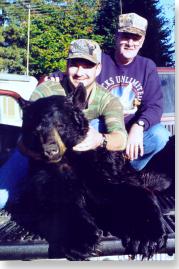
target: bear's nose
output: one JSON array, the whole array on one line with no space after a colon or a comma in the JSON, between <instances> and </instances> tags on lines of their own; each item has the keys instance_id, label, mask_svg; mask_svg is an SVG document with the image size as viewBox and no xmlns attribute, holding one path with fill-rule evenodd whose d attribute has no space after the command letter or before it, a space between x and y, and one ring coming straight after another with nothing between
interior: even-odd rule
<instances>
[{"instance_id":1,"label":"bear's nose","mask_svg":"<svg viewBox=\"0 0 179 269\"><path fill-rule=\"evenodd\" d=\"M57 144L51 144L49 145L44 145L44 155L49 158L53 158L55 156L59 154L59 149Z\"/></svg>"}]
</instances>

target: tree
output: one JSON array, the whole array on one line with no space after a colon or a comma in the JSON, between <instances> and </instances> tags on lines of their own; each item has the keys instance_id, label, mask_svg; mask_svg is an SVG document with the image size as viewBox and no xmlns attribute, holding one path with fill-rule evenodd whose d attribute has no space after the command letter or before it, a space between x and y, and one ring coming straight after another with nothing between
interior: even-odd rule
<instances>
[{"instance_id":1,"label":"tree","mask_svg":"<svg viewBox=\"0 0 179 269\"><path fill-rule=\"evenodd\" d=\"M0 70L3 71L17 72L25 72L26 50L24 46L26 42L24 32L22 27L20 27L22 22L26 19L26 13L23 6L19 6L19 1L17 1L17 5L15 9L13 4L11 5L4 1L0 4L1 14L1 22L0 31L1 35L0 42Z\"/></svg>"},{"instance_id":2,"label":"tree","mask_svg":"<svg viewBox=\"0 0 179 269\"><path fill-rule=\"evenodd\" d=\"M161 6L159 6L159 0L130 0L126 1L112 0L100 0L100 7L98 13L96 17L96 24L95 33L99 35L100 31L105 38L103 46L108 53L113 54L114 50L114 35L120 12L125 13L134 12L146 18L149 23L147 31L146 39L143 47L140 52L144 56L151 58L158 66L173 66L174 64L173 58L174 48L173 44L171 41L171 30L167 26L167 20L163 15ZM122 11L121 8L120 3L122 3Z\"/></svg>"},{"instance_id":3,"label":"tree","mask_svg":"<svg viewBox=\"0 0 179 269\"><path fill-rule=\"evenodd\" d=\"M36 72L33 74L48 74L53 71L59 69L64 70L66 61L67 54L70 42L74 39L83 38L90 38L95 40L100 43L102 39L100 36L94 36L93 31L94 12L94 8L89 7L87 4L82 1L76 1L74 4L71 0L70 4L65 7L55 8L53 6L54 12L49 15L49 6L48 9L48 13L45 17L44 15L39 18L35 15L32 20L31 41L31 73Z\"/></svg>"},{"instance_id":4,"label":"tree","mask_svg":"<svg viewBox=\"0 0 179 269\"><path fill-rule=\"evenodd\" d=\"M95 34L100 34L104 37L104 41L102 45L102 49L107 53L109 54L113 54L114 50L115 42L114 37L119 14L120 14L120 1L118 0L100 0L99 3L98 11L95 18L95 26L94 30Z\"/></svg>"},{"instance_id":5,"label":"tree","mask_svg":"<svg viewBox=\"0 0 179 269\"><path fill-rule=\"evenodd\" d=\"M69 44L73 39L80 38L91 38L101 43L103 38L99 35L93 35L94 19L96 10L96 6L92 5L93 1L89 1L89 5L86 1L80 0L76 1L70 0L67 1L31 0L31 14L30 37L30 74L37 77L43 74L48 74L57 69L64 70ZM4 66L9 72L13 72L16 68L18 73L23 73L26 65L24 61L15 59L11 60L6 52L11 50L13 45L17 47L18 53L23 52L27 50L27 31L28 25L27 16L27 8L20 13L21 17L13 15L17 13L17 1L13 8L13 12L9 13L9 9L5 9L11 21L11 23L3 29L3 37L4 41L0 43L0 51L2 50L0 56L4 63L0 66L1 70ZM22 30L11 35L9 31L17 28ZM18 4L22 4L23 1L18 0ZM26 20L23 16L23 11L26 15ZM12 21L15 16L16 21Z\"/></svg>"},{"instance_id":6,"label":"tree","mask_svg":"<svg viewBox=\"0 0 179 269\"><path fill-rule=\"evenodd\" d=\"M174 51L173 46L170 40L170 29L167 28L167 21L162 14L161 7L157 7L158 0L102 0L8 0L1 0L0 5L0 71L5 71L22 74L26 73L27 57L27 48L28 16L29 6L31 15L30 26L30 55L29 68L30 74L38 77L42 74L48 74L58 69L64 70L68 48L71 41L76 38L90 38L96 40L102 47L107 52L111 54L114 52L114 35L118 19L118 15L122 12L135 12L147 18L149 23L146 39L141 54L154 60L158 66L169 66L174 64L172 57ZM122 11L120 3L122 3Z\"/></svg>"}]
</instances>

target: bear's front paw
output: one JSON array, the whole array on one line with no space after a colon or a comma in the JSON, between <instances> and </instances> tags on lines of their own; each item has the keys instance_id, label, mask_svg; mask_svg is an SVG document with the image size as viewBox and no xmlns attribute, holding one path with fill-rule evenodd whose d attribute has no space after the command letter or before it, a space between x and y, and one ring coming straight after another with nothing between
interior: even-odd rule
<instances>
[{"instance_id":1,"label":"bear's front paw","mask_svg":"<svg viewBox=\"0 0 179 269\"><path fill-rule=\"evenodd\" d=\"M149 259L157 252L163 247L166 245L166 241L167 237L165 233L162 234L162 235L155 239L150 239L145 236L145 238L140 238L127 237L127 236L122 239L122 243L125 248L125 250L126 254L130 254L132 259L134 259L137 254L143 255L142 256L142 260L145 258Z\"/></svg>"}]
</instances>

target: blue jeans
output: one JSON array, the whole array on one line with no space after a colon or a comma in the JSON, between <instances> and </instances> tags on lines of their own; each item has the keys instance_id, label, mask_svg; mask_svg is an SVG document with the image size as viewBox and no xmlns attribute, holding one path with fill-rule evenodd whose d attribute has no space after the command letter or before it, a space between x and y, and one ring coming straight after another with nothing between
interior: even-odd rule
<instances>
[{"instance_id":1,"label":"blue jeans","mask_svg":"<svg viewBox=\"0 0 179 269\"><path fill-rule=\"evenodd\" d=\"M22 182L27 175L28 174L29 162L28 158L21 154L17 148L12 154L8 161L0 168L0 208L4 207L9 197L12 201L16 191L18 191L17 187L18 183ZM139 171L139 170L143 169L152 157L155 154L161 150L166 144L168 140L170 135L167 129L161 124L157 124L148 130L144 132L144 155L136 160L132 161L131 160L131 164L134 169ZM95 128L99 130L98 121L93 120L90 124Z\"/></svg>"},{"instance_id":2,"label":"blue jeans","mask_svg":"<svg viewBox=\"0 0 179 269\"><path fill-rule=\"evenodd\" d=\"M164 148L164 147L169 139L170 134L168 130L160 123L158 123L150 128L146 131L144 131L144 155L135 160L131 161L131 165L135 170L139 171L143 169L154 155ZM91 125L96 129L103 132L105 131L104 126L104 124L97 119L90 121Z\"/></svg>"},{"instance_id":3,"label":"blue jeans","mask_svg":"<svg viewBox=\"0 0 179 269\"><path fill-rule=\"evenodd\" d=\"M0 208L4 207L8 199L8 198L12 200L15 195L16 191L18 191L18 183L21 183L23 179L27 176L28 172L29 162L28 158L20 153L18 149L15 149L6 163L0 167Z\"/></svg>"},{"instance_id":4,"label":"blue jeans","mask_svg":"<svg viewBox=\"0 0 179 269\"><path fill-rule=\"evenodd\" d=\"M160 123L153 126L146 131L144 131L144 155L141 157L137 157L139 158L130 162L132 167L136 170L139 171L143 169L154 155L164 148L169 139L170 134L171 135L167 129Z\"/></svg>"}]
</instances>

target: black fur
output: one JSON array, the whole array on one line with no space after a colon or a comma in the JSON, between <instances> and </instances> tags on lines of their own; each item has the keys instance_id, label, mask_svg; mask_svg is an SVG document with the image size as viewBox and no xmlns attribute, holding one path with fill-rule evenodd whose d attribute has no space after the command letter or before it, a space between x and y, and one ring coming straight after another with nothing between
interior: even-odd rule
<instances>
[{"instance_id":1,"label":"black fur","mask_svg":"<svg viewBox=\"0 0 179 269\"><path fill-rule=\"evenodd\" d=\"M79 87L80 94L76 93L68 97L52 96L27 103L23 108L22 143L27 154L31 152L39 153L37 158L31 155L29 176L21 187L21 193L13 204L9 202L7 208L17 222L35 233L39 234L49 242L49 258L65 257L71 260L81 260L86 259L95 252L95 248L100 241L101 230L107 231L121 239L127 251L133 254L140 253L145 257L150 258L154 252L164 245L166 235L161 211L154 191L159 189L161 179L155 180L155 184L151 184L154 174L146 176L128 171L128 165L125 160L122 152L110 152L101 148L85 152L75 152L71 148L84 139L88 130L88 123L80 109L85 98L85 92L83 88ZM54 126L66 147L65 153L63 155L53 134ZM164 189L169 185L168 178L163 177Z\"/></svg>"}]
</instances>

